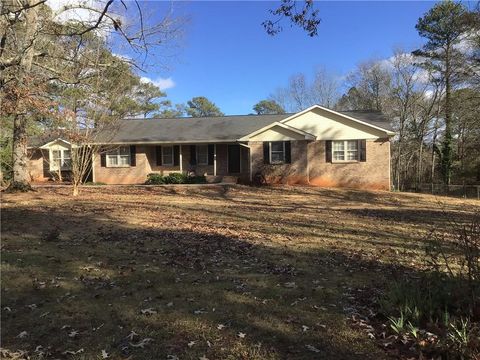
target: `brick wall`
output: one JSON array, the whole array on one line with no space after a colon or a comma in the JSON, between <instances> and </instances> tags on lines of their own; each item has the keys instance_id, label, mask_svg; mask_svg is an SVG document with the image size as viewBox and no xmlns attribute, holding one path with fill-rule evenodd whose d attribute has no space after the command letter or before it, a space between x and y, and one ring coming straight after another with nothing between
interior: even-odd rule
<instances>
[{"instance_id":1,"label":"brick wall","mask_svg":"<svg viewBox=\"0 0 480 360\"><path fill-rule=\"evenodd\" d=\"M275 165L264 164L262 142L250 142L252 161L253 174L260 171L265 175L268 181L272 183L301 184L308 183L312 185L332 187L346 187L390 190L390 143L388 139L380 139L376 140L367 140L366 144L367 152L366 162L332 163L326 161L325 146L325 141L316 141L312 142L302 141L291 141L291 164Z\"/></svg>"},{"instance_id":2,"label":"brick wall","mask_svg":"<svg viewBox=\"0 0 480 360\"><path fill-rule=\"evenodd\" d=\"M306 154L308 145L307 141L301 140L303 141L291 141L291 164L283 164L273 165L264 163L263 150L263 142L248 142L251 149L252 163L252 171L253 175L258 172L264 173L269 183L302 184L308 183L307 162Z\"/></svg>"},{"instance_id":3,"label":"brick wall","mask_svg":"<svg viewBox=\"0 0 480 360\"><path fill-rule=\"evenodd\" d=\"M149 173L158 173L162 175L167 175L171 173L180 171L180 166L157 166L155 145L136 145L136 167L101 167L100 155L95 157L95 164L94 168L95 174L94 178L96 182L101 182L109 184L141 184L145 182ZM190 145L183 145L181 149L182 157L182 167L184 172L191 170L198 175L213 175L214 169L213 165L190 165ZM217 147L217 175L227 175L227 145L219 144ZM247 167L244 171L248 171Z\"/></svg>"},{"instance_id":4,"label":"brick wall","mask_svg":"<svg viewBox=\"0 0 480 360\"><path fill-rule=\"evenodd\" d=\"M38 182L48 181L50 179L48 159L49 158L49 154L47 150L36 149L28 152L29 159L28 164L29 173L31 181Z\"/></svg>"},{"instance_id":5,"label":"brick wall","mask_svg":"<svg viewBox=\"0 0 480 360\"><path fill-rule=\"evenodd\" d=\"M319 186L346 187L390 190L390 143L388 139L379 139L377 140L367 140L366 145L366 162L338 163L331 163L326 161L325 146L325 141L316 141L309 144L310 184Z\"/></svg>"}]
</instances>

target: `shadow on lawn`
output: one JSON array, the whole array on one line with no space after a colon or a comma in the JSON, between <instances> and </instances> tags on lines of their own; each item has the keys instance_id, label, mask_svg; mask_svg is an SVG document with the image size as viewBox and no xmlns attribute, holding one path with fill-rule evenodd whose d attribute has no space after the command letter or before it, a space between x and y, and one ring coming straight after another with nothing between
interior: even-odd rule
<instances>
[{"instance_id":1,"label":"shadow on lawn","mask_svg":"<svg viewBox=\"0 0 480 360\"><path fill-rule=\"evenodd\" d=\"M345 323L349 289L361 287L380 287L389 279L415 270L397 265L364 260L360 257L331 251L294 249L254 244L236 237L210 233L198 230L163 228L160 219L157 227L136 227L104 211L88 212L75 211L75 205L68 209L45 210L25 207L7 208L2 211L3 260L2 309L8 307L11 311L2 310L2 339L4 348L29 350L32 354L38 346L58 357L65 357L63 351L84 349L80 356L87 358L98 357L103 348L115 358L133 356L138 359L165 358L169 355L195 359L205 354L209 359L315 359L319 358L350 359L381 358L385 356L365 335L351 330ZM132 330L139 334L130 340L125 339ZM153 338L141 347L141 339ZM27 331L26 337L17 336L23 331ZM151 315L141 313L150 308ZM225 325L225 329L217 329L219 324ZM239 333L247 334L241 339Z\"/></svg>"}]
</instances>

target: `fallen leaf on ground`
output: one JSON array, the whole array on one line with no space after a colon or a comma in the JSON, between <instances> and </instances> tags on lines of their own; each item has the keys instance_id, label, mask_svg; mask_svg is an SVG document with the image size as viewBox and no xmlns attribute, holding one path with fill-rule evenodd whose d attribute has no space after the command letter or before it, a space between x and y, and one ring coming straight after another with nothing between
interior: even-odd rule
<instances>
[{"instance_id":1,"label":"fallen leaf on ground","mask_svg":"<svg viewBox=\"0 0 480 360\"><path fill-rule=\"evenodd\" d=\"M126 336L127 339L132 340L133 340L134 337L139 335L134 331L132 330L129 335Z\"/></svg>"},{"instance_id":2,"label":"fallen leaf on ground","mask_svg":"<svg viewBox=\"0 0 480 360\"><path fill-rule=\"evenodd\" d=\"M319 349L311 345L306 345L305 347L310 351L317 353L321 352L320 351Z\"/></svg>"},{"instance_id":3,"label":"fallen leaf on ground","mask_svg":"<svg viewBox=\"0 0 480 360\"><path fill-rule=\"evenodd\" d=\"M135 348L142 348L153 340L152 338L146 338L142 340L139 343L135 344L130 342L129 345Z\"/></svg>"},{"instance_id":4,"label":"fallen leaf on ground","mask_svg":"<svg viewBox=\"0 0 480 360\"><path fill-rule=\"evenodd\" d=\"M148 309L142 309L141 312L143 315L152 315L157 314L157 311L152 308L146 308Z\"/></svg>"}]
</instances>

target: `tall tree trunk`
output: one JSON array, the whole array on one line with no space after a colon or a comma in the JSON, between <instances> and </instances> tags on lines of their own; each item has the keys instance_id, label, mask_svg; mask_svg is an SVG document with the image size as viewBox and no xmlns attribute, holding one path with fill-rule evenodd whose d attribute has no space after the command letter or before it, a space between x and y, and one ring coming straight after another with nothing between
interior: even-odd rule
<instances>
[{"instance_id":1,"label":"tall tree trunk","mask_svg":"<svg viewBox=\"0 0 480 360\"><path fill-rule=\"evenodd\" d=\"M28 114L21 113L16 115L14 119L13 140L13 177L12 182L9 187L9 190L18 191L26 191L31 190L30 181L28 171L27 136L27 132ZM25 80L28 78L31 71L35 48L35 39L37 35L38 21L37 7L33 6L36 1L30 0L27 2L32 6L25 11L25 33L22 46L26 49L20 63L16 84L18 88L25 86Z\"/></svg>"},{"instance_id":2,"label":"tall tree trunk","mask_svg":"<svg viewBox=\"0 0 480 360\"><path fill-rule=\"evenodd\" d=\"M27 128L26 123L27 121L24 115L17 115L14 120L13 139L13 177L12 182L9 187L10 190L14 190L27 191L31 189L28 168L27 139Z\"/></svg>"},{"instance_id":3,"label":"tall tree trunk","mask_svg":"<svg viewBox=\"0 0 480 360\"><path fill-rule=\"evenodd\" d=\"M417 172L417 183L416 188L417 186L417 191L421 186L421 182L423 167L422 168L423 154L423 136L420 140L419 151L418 157Z\"/></svg>"},{"instance_id":4,"label":"tall tree trunk","mask_svg":"<svg viewBox=\"0 0 480 360\"><path fill-rule=\"evenodd\" d=\"M445 56L445 91L446 89L445 98L445 128L443 140L442 145L442 170L444 183L449 186L451 177L452 157L452 145L451 102L451 81L450 46L448 43L447 46Z\"/></svg>"}]
</instances>

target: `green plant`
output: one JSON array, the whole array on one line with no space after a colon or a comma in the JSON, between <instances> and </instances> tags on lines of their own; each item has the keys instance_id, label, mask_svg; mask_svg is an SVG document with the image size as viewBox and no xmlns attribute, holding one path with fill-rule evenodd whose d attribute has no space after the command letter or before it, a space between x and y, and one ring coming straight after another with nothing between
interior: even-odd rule
<instances>
[{"instance_id":1,"label":"green plant","mask_svg":"<svg viewBox=\"0 0 480 360\"><path fill-rule=\"evenodd\" d=\"M168 176L164 177L164 183L167 184L182 184L186 183L187 180L187 176L185 174L179 173L170 173Z\"/></svg>"},{"instance_id":2,"label":"green plant","mask_svg":"<svg viewBox=\"0 0 480 360\"><path fill-rule=\"evenodd\" d=\"M407 332L416 339L420 338L419 337L419 328L411 324L413 323L409 322L407 324Z\"/></svg>"},{"instance_id":3,"label":"green plant","mask_svg":"<svg viewBox=\"0 0 480 360\"><path fill-rule=\"evenodd\" d=\"M186 179L186 183L189 184L203 184L207 182L205 176L188 176Z\"/></svg>"},{"instance_id":4,"label":"green plant","mask_svg":"<svg viewBox=\"0 0 480 360\"><path fill-rule=\"evenodd\" d=\"M453 344L456 347L461 349L467 346L469 341L469 323L468 319L461 318L459 322L450 322L447 335L449 339Z\"/></svg>"},{"instance_id":5,"label":"green plant","mask_svg":"<svg viewBox=\"0 0 480 360\"><path fill-rule=\"evenodd\" d=\"M404 332L405 328L405 320L404 315L402 310L400 313L400 317L397 318L393 317L389 317L390 325L391 328L395 333L400 334Z\"/></svg>"},{"instance_id":6,"label":"green plant","mask_svg":"<svg viewBox=\"0 0 480 360\"><path fill-rule=\"evenodd\" d=\"M150 185L154 185L165 184L165 180L163 176L159 174L155 173L152 173L147 175L147 180L145 183L145 184Z\"/></svg>"}]
</instances>

